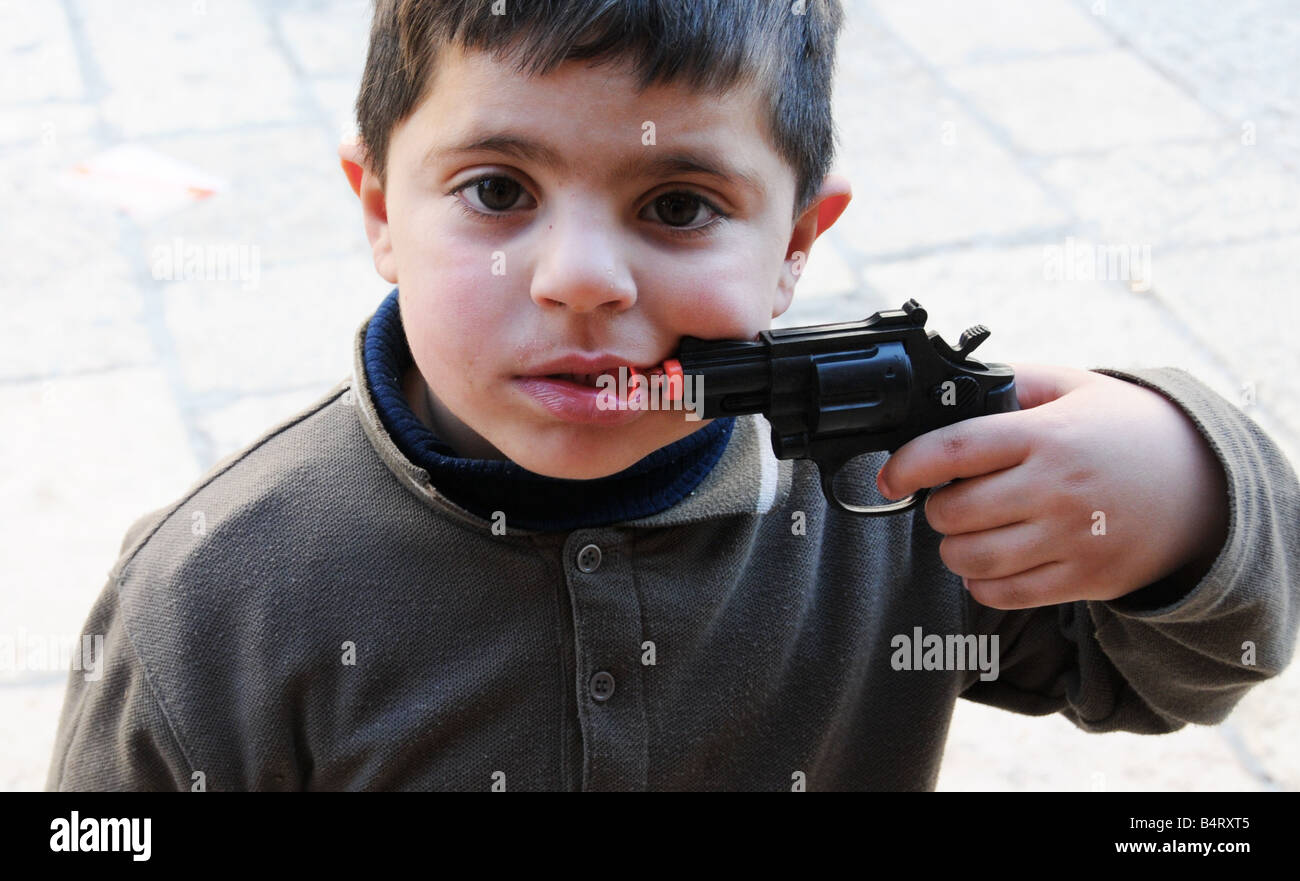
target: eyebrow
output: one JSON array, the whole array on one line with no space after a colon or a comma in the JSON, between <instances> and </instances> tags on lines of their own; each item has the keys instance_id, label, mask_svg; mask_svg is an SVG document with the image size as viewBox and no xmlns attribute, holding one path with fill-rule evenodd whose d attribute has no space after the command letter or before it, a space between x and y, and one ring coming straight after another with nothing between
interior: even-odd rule
<instances>
[{"instance_id":1,"label":"eyebrow","mask_svg":"<svg viewBox=\"0 0 1300 881\"><path fill-rule=\"evenodd\" d=\"M750 190L758 197L763 198L766 192L760 175L751 170L733 166L708 151L681 149L664 153L654 152L650 158L633 157L614 170L613 178L617 180L637 176L665 176L673 174L706 174ZM460 154L482 152L495 152L553 169L566 165L559 153L545 144L526 138L504 133L477 137L458 145L444 148L436 145L426 153L423 162L426 166L435 164L439 159Z\"/></svg>"}]
</instances>

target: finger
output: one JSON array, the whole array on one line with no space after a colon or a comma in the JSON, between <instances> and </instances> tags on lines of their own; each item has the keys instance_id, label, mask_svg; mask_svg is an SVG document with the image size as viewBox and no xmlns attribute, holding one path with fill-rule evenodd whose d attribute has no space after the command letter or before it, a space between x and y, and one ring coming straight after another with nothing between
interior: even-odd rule
<instances>
[{"instance_id":1,"label":"finger","mask_svg":"<svg viewBox=\"0 0 1300 881\"><path fill-rule=\"evenodd\" d=\"M975 580L993 580L1006 578L1057 560L1059 548L1052 543L1046 527L1039 521L1029 521L982 532L948 536L940 543L939 554L945 565L956 574Z\"/></svg>"},{"instance_id":2,"label":"finger","mask_svg":"<svg viewBox=\"0 0 1300 881\"><path fill-rule=\"evenodd\" d=\"M1014 610L1072 602L1080 598L1072 586L1069 576L1070 566L1062 561L1053 561L1005 578L988 580L963 578L963 582L976 602L988 607L1004 610Z\"/></svg>"},{"instance_id":3,"label":"finger","mask_svg":"<svg viewBox=\"0 0 1300 881\"><path fill-rule=\"evenodd\" d=\"M956 535L993 529L1025 521L1035 515L1041 505L1038 486L1031 485L1022 468L1014 468L957 481L929 492L924 507L924 514L932 529L944 535Z\"/></svg>"},{"instance_id":4,"label":"finger","mask_svg":"<svg viewBox=\"0 0 1300 881\"><path fill-rule=\"evenodd\" d=\"M1023 413L1011 412L971 418L918 436L902 446L886 462L877 477L878 489L885 498L899 499L924 487L934 487L953 479L977 476L1009 468L1024 461L1030 450L1030 433Z\"/></svg>"},{"instance_id":5,"label":"finger","mask_svg":"<svg viewBox=\"0 0 1300 881\"><path fill-rule=\"evenodd\" d=\"M1021 409L1026 410L1048 403L1060 397L1068 391L1067 383L1070 378L1068 369L1053 365L1024 362L1009 363L1014 372L1018 402Z\"/></svg>"}]
</instances>

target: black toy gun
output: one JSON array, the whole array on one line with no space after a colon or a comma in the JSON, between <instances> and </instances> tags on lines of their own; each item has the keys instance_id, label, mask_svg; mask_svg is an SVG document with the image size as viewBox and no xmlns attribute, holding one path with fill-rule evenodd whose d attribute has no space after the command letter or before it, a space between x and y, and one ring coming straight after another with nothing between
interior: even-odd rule
<instances>
[{"instance_id":1,"label":"black toy gun","mask_svg":"<svg viewBox=\"0 0 1300 881\"><path fill-rule=\"evenodd\" d=\"M981 362L968 357L991 333L981 324L962 332L955 350L936 333L924 329L928 313L912 298L898 310L880 311L862 321L761 331L755 341L706 340L684 336L676 358L664 362L664 372L671 376L701 377L703 399L695 404L702 419L762 413L770 423L773 449L778 459L811 459L817 464L826 500L847 512L867 516L881 516L904 512L918 505L928 489L888 504L871 506L845 503L834 494L833 478L849 459L872 451L894 451L920 434L975 416L1019 410L1013 370L1006 364Z\"/></svg>"}]
</instances>

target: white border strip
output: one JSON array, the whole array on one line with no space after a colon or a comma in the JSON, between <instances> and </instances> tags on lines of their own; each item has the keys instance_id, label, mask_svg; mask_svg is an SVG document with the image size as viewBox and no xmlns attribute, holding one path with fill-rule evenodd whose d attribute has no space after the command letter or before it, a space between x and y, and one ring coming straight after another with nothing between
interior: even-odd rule
<instances>
[{"instance_id":1,"label":"white border strip","mask_svg":"<svg viewBox=\"0 0 1300 881\"><path fill-rule=\"evenodd\" d=\"M756 509L756 513L767 513L772 510L776 496L779 477L779 464L772 450L770 436L771 427L766 418L761 415L751 423L754 430L759 432L760 436L756 440L759 448L760 468L760 479ZM765 433L759 430L764 427L768 428Z\"/></svg>"}]
</instances>

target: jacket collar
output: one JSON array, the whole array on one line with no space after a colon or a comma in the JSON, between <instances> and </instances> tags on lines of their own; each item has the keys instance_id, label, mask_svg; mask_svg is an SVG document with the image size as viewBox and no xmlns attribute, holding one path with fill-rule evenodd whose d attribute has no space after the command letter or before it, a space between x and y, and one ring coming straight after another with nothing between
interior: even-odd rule
<instances>
[{"instance_id":1,"label":"jacket collar","mask_svg":"<svg viewBox=\"0 0 1300 881\"><path fill-rule=\"evenodd\" d=\"M621 525L640 527L659 527L681 525L733 515L765 513L782 504L790 492L793 468L791 462L777 460L772 452L768 422L760 416L738 416L731 437L720 459L692 493L672 507L647 517L625 521ZM355 406L365 434L382 461L404 486L426 505L480 529L490 528L490 522L460 507L440 493L431 483L429 473L410 460L399 448L383 424L365 370L365 339L371 317L367 315L354 335L351 389L347 397ZM512 528L510 534L533 534L537 531Z\"/></svg>"}]
</instances>

